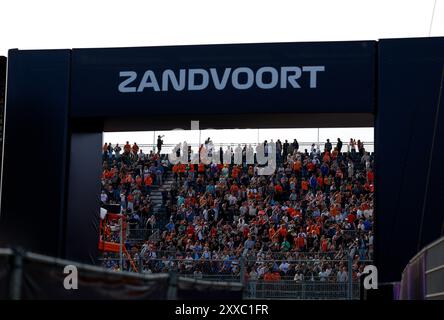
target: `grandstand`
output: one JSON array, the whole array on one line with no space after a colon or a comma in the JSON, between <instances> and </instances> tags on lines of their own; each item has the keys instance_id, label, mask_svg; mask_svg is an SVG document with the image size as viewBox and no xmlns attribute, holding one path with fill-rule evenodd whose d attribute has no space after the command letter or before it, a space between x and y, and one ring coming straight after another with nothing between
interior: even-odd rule
<instances>
[{"instance_id":1,"label":"grandstand","mask_svg":"<svg viewBox=\"0 0 444 320\"><path fill-rule=\"evenodd\" d=\"M378 271L378 290L366 290L367 294L393 299L393 284L403 278L407 284L410 271L402 272L412 257L420 253L405 270L419 270L420 262L429 259L426 271L430 282L440 275L442 261L434 261L437 250L419 251L443 235L442 180L443 136L439 126L442 122L443 38L369 40L367 41L189 46L55 50L9 50L1 182L0 239L3 278L25 279L34 266L33 254L46 255L41 260L61 259L78 264L100 264L109 269L104 275L126 275L142 281L157 276L169 283L163 288L197 283L211 288L214 283L227 283L251 298L353 299L363 292L358 286L364 266L373 262ZM201 90L122 92L119 88L128 69L142 77L149 67L155 74L172 69L179 79L184 70L216 70L218 76L226 73L228 68L243 65L257 73L265 67L326 66L313 88L302 78L300 88L276 87L266 89L245 69L245 82L254 84L241 91L231 82L222 90L213 85ZM194 156L177 162L187 148L173 155L174 161L167 155L182 138L163 143L160 153L154 137L153 145L135 138L129 142L102 139L109 132L160 131L186 127L198 118L203 130L244 130L253 126L259 130L302 128L374 127L375 145L371 145L357 132L349 135L339 148L334 134L315 140L302 140L299 135L273 137L273 142L265 137L238 145L239 141L218 144L190 143ZM25 197L34 210L23 210L23 188L30 179L30 158L23 150L23 144L29 140L30 132L37 144L32 150L33 180L38 183ZM235 161L191 164L190 159L199 160L201 150L223 151L230 158L240 156L241 163ZM403 288L399 296L437 297L441 289L434 287L425 294L411 295ZM32 264L20 275L20 256ZM8 249L22 247L28 254L21 255ZM273 170L272 174L260 175L270 164ZM66 296L81 298L85 291L80 291ZM149 89L147 76L139 82ZM300 139L299 146L292 145L294 137ZM265 151L272 157L263 163Z\"/></svg>"},{"instance_id":2,"label":"grandstand","mask_svg":"<svg viewBox=\"0 0 444 320\"><path fill-rule=\"evenodd\" d=\"M123 145L105 143L102 150L103 166L101 202L104 209L101 222L100 263L110 270L146 273L162 273L174 271L182 276L206 280L240 282L244 284L246 297L251 298L358 299L359 295L359 279L365 265L373 261L373 155L366 151L363 143L352 138L349 144L339 141L334 145L329 141L321 148L311 142L310 149L305 149L295 140L290 143L277 140L275 150L263 143L265 150L276 152L277 167L273 175L258 175L259 166L256 153L254 164L247 164L247 144L242 147L242 164L223 164L223 158L208 165L187 163L172 164L160 136L157 145L147 146L151 150L145 154L140 145L127 143ZM205 147L209 153L217 151L209 139L199 147L199 155ZM231 156L233 161L235 156L231 147Z\"/></svg>"}]
</instances>

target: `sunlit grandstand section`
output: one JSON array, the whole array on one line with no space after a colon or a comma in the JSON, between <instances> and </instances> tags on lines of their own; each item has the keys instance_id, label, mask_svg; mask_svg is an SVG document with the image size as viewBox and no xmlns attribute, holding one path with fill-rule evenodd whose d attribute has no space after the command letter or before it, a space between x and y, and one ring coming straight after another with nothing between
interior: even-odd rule
<instances>
[{"instance_id":1,"label":"sunlit grandstand section","mask_svg":"<svg viewBox=\"0 0 444 320\"><path fill-rule=\"evenodd\" d=\"M294 129L258 129L186 130L104 133L100 231L98 260L106 269L147 274L176 273L183 277L221 282L243 283L245 297L253 299L360 299L360 277L366 265L373 263L374 184L374 159L373 128L300 128ZM200 155L198 163L193 163L190 158L172 163L171 154L178 157L183 150L172 149L179 143L185 142ZM270 153L275 153L276 169L270 174L262 176L260 159L262 150L270 163ZM240 161L224 162L222 152L227 150L233 160L236 156L233 150L242 150ZM221 151L211 163L201 162L206 147L210 153ZM248 161L248 151L250 146L254 156Z\"/></svg>"}]
</instances>

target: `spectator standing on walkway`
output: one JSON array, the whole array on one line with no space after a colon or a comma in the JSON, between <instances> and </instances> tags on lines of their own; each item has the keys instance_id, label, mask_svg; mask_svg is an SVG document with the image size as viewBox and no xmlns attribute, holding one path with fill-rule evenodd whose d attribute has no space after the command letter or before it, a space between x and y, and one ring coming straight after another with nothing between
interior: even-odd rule
<instances>
[{"instance_id":1,"label":"spectator standing on walkway","mask_svg":"<svg viewBox=\"0 0 444 320\"><path fill-rule=\"evenodd\" d=\"M139 150L139 147L135 141L132 147L132 150L134 155L137 155Z\"/></svg>"},{"instance_id":2,"label":"spectator standing on walkway","mask_svg":"<svg viewBox=\"0 0 444 320\"><path fill-rule=\"evenodd\" d=\"M298 151L299 147L299 143L298 143L297 139L294 139L294 140L292 144L293 148L293 152L296 151Z\"/></svg>"},{"instance_id":3,"label":"spectator standing on walkway","mask_svg":"<svg viewBox=\"0 0 444 320\"><path fill-rule=\"evenodd\" d=\"M356 151L356 140L352 138L350 138L350 139L349 145L350 151L353 155Z\"/></svg>"},{"instance_id":4,"label":"spectator standing on walkway","mask_svg":"<svg viewBox=\"0 0 444 320\"><path fill-rule=\"evenodd\" d=\"M129 141L127 141L124 147L124 154L127 155L131 152L131 147L129 143Z\"/></svg>"},{"instance_id":5,"label":"spectator standing on walkway","mask_svg":"<svg viewBox=\"0 0 444 320\"><path fill-rule=\"evenodd\" d=\"M360 155L360 156L364 155L365 150L364 149L364 143L360 141L362 140L358 140L357 143L358 151Z\"/></svg>"},{"instance_id":6,"label":"spectator standing on walkway","mask_svg":"<svg viewBox=\"0 0 444 320\"><path fill-rule=\"evenodd\" d=\"M289 151L289 144L287 140L286 139L282 147L283 151L283 160L284 162L288 159L287 158Z\"/></svg>"},{"instance_id":7,"label":"spectator standing on walkway","mask_svg":"<svg viewBox=\"0 0 444 320\"><path fill-rule=\"evenodd\" d=\"M115 155L118 160L120 157L120 153L122 149L121 148L118 143L117 143L114 149Z\"/></svg>"},{"instance_id":8,"label":"spectator standing on walkway","mask_svg":"<svg viewBox=\"0 0 444 320\"><path fill-rule=\"evenodd\" d=\"M160 154L163 144L163 142L162 137L164 136L159 135L157 141L157 153Z\"/></svg>"},{"instance_id":9,"label":"spectator standing on walkway","mask_svg":"<svg viewBox=\"0 0 444 320\"><path fill-rule=\"evenodd\" d=\"M336 147L338 152L341 153L341 148L342 150L343 143L340 138L337 138L337 143Z\"/></svg>"},{"instance_id":10,"label":"spectator standing on walkway","mask_svg":"<svg viewBox=\"0 0 444 320\"><path fill-rule=\"evenodd\" d=\"M327 151L330 153L332 149L332 145L329 139L327 139L327 143L326 141L324 148L326 152Z\"/></svg>"}]
</instances>

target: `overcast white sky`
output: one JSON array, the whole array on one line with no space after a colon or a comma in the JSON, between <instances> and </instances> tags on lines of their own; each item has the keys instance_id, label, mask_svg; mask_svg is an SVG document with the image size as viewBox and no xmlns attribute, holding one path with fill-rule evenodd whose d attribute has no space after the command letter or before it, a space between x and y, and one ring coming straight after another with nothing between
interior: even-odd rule
<instances>
[{"instance_id":1,"label":"overcast white sky","mask_svg":"<svg viewBox=\"0 0 444 320\"><path fill-rule=\"evenodd\" d=\"M434 0L294 0L290 1L236 0L213 1L207 0L153 0L78 0L74 1L58 0L0 0L0 55L6 55L9 48L28 49L162 45L299 41L362 40L396 37L428 37L433 8ZM437 0L431 36L444 36L444 0Z\"/></svg>"},{"instance_id":2,"label":"overcast white sky","mask_svg":"<svg viewBox=\"0 0 444 320\"><path fill-rule=\"evenodd\" d=\"M270 42L353 40L368 40L398 37L422 37L433 36L444 36L444 0L437 0L432 24L432 16L435 0L294 0L290 1L236 0L213 1L207 0L158 0L154 1L142 0L108 0L104 1L82 0L73 1L59 0L0 0L0 55L6 55L9 48L30 49L75 48L86 47L111 47L198 44ZM130 140L128 133L115 136L108 135L104 137L113 141L138 140L134 134ZM349 140L350 128L342 131L328 131L334 140L340 135ZM364 140L373 139L373 131L369 129L362 129L361 135L365 136ZM257 140L257 132L245 133L241 136L253 141ZM298 132L298 136L314 137L313 129L302 132ZM141 134L143 142L152 142L152 133ZM228 136L239 137L239 132L232 131Z\"/></svg>"}]
</instances>

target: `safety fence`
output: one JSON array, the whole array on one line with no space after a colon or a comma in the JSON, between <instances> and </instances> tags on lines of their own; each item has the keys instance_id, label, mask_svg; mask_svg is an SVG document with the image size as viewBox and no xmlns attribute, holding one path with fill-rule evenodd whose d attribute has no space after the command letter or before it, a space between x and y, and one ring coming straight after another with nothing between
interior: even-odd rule
<instances>
[{"instance_id":1,"label":"safety fence","mask_svg":"<svg viewBox=\"0 0 444 320\"><path fill-rule=\"evenodd\" d=\"M184 269L173 268L156 273L147 270L137 273L120 270L119 272L101 267L89 265L28 252L15 251L8 249L0 249L0 299L134 299L138 300L155 299L313 299L359 299L360 291L359 278L355 277L357 261L331 261L327 262L305 261L283 261L258 261L254 270L244 262L223 260L215 262L216 268L230 265L231 273L219 274L206 273L204 269L186 267L190 261L172 261L173 265L185 264ZM203 266L207 263L200 261L199 265ZM308 265L309 269L302 269Z\"/></svg>"},{"instance_id":2,"label":"safety fence","mask_svg":"<svg viewBox=\"0 0 444 320\"><path fill-rule=\"evenodd\" d=\"M351 284L348 281L344 282L338 282L333 278L325 280L314 279L310 280L295 280L294 277L283 277L278 280L244 280L244 297L248 299L281 299L304 300L356 300L360 299L360 284L359 279L352 279ZM196 275L186 274L181 274L181 276L186 278L210 281L239 282L241 277L234 275L210 275L200 274Z\"/></svg>"},{"instance_id":3,"label":"safety fence","mask_svg":"<svg viewBox=\"0 0 444 320\"><path fill-rule=\"evenodd\" d=\"M140 242L150 240L159 233L159 229L155 228L151 229L141 228L137 228L135 224L128 223L129 228L128 228L126 237L128 241L136 242Z\"/></svg>"},{"instance_id":4,"label":"safety fence","mask_svg":"<svg viewBox=\"0 0 444 320\"><path fill-rule=\"evenodd\" d=\"M338 283L325 281L305 281L301 282L289 280L283 280L274 282L268 281L261 280L257 281L246 281L246 289L245 297L251 299L290 299L313 300L356 300L360 298L360 285L359 281L353 281L351 287L346 283Z\"/></svg>"},{"instance_id":5,"label":"safety fence","mask_svg":"<svg viewBox=\"0 0 444 320\"><path fill-rule=\"evenodd\" d=\"M175 272L182 277L215 282L225 282L244 283L244 296L251 299L356 299L360 299L360 286L358 274L362 272L365 265L373 263L368 260L355 261L351 258L339 260L332 260L326 255L309 260L305 259L267 260L248 259L242 256L238 257L226 257L222 259L195 259L189 254L179 259L164 256L158 252L147 252L145 256L135 255L138 262L138 272L150 274ZM110 256L101 260L102 266L116 271L120 270L120 260ZM123 263L123 270L132 271L131 263L125 259Z\"/></svg>"},{"instance_id":6,"label":"safety fence","mask_svg":"<svg viewBox=\"0 0 444 320\"><path fill-rule=\"evenodd\" d=\"M214 282L180 277L175 273L166 273L153 275L124 272L115 272L99 267L27 252L23 252L0 248L0 299L52 300L71 299L129 299L136 300L191 299L243 299L243 287L241 283L229 282Z\"/></svg>"}]
</instances>

